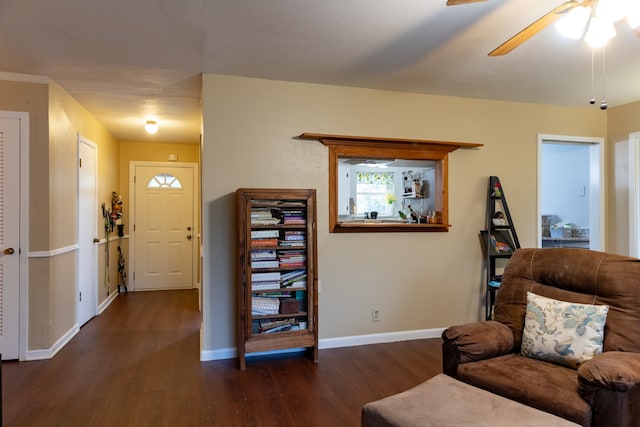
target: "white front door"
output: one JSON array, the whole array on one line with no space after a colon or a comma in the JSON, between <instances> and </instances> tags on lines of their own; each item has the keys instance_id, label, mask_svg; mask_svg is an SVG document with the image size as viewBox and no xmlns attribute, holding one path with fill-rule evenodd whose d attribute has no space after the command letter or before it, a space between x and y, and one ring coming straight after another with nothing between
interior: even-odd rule
<instances>
[{"instance_id":1,"label":"white front door","mask_svg":"<svg viewBox=\"0 0 640 427\"><path fill-rule=\"evenodd\" d=\"M79 135L78 140L78 271L78 289L77 322L80 327L97 314L97 253L94 238L97 238L98 205L97 194L97 145Z\"/></svg>"},{"instance_id":2,"label":"white front door","mask_svg":"<svg viewBox=\"0 0 640 427\"><path fill-rule=\"evenodd\" d=\"M19 260L20 224L20 118L0 118L0 351L3 359L17 359L19 355L19 300L20 296L19 279L20 264Z\"/></svg>"},{"instance_id":3,"label":"white front door","mask_svg":"<svg viewBox=\"0 0 640 427\"><path fill-rule=\"evenodd\" d=\"M193 257L196 238L194 227L194 192L195 168L188 164L183 167L168 164L159 166L148 166L136 165L134 175L134 271L132 287L136 290L180 289L194 287L193 278Z\"/></svg>"}]
</instances>

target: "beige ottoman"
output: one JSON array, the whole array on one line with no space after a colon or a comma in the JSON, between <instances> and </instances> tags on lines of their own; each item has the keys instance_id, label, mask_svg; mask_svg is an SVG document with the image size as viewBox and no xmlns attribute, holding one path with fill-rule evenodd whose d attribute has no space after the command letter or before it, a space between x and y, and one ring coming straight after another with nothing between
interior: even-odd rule
<instances>
[{"instance_id":1,"label":"beige ottoman","mask_svg":"<svg viewBox=\"0 0 640 427\"><path fill-rule=\"evenodd\" d=\"M439 374L425 382L404 392L364 405L361 419L363 427L446 427L470 426L479 427L566 427L579 425L551 414L524 405L461 382L443 374Z\"/></svg>"}]
</instances>

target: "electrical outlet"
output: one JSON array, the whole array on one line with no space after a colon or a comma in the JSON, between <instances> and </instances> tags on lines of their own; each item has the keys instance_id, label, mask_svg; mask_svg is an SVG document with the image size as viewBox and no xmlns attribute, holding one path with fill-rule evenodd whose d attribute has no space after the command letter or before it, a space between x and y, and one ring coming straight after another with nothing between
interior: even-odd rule
<instances>
[{"instance_id":1,"label":"electrical outlet","mask_svg":"<svg viewBox=\"0 0 640 427\"><path fill-rule=\"evenodd\" d=\"M376 308L372 308L371 311L371 318L372 322L377 322L381 321L381 314L380 309Z\"/></svg>"}]
</instances>

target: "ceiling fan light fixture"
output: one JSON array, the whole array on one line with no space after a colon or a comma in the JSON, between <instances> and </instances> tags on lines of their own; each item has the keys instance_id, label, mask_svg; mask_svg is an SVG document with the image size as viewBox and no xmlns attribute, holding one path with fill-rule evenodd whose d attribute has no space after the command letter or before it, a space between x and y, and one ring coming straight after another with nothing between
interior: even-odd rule
<instances>
[{"instance_id":1,"label":"ceiling fan light fixture","mask_svg":"<svg viewBox=\"0 0 640 427\"><path fill-rule=\"evenodd\" d=\"M626 17L627 21L632 29L634 29L640 26L640 2L630 2L629 6L626 13Z\"/></svg>"},{"instance_id":2,"label":"ceiling fan light fixture","mask_svg":"<svg viewBox=\"0 0 640 427\"><path fill-rule=\"evenodd\" d=\"M616 33L613 23L597 16L591 18L587 32L584 38L587 43L593 48L598 48L604 46L611 38L615 37Z\"/></svg>"},{"instance_id":3,"label":"ceiling fan light fixture","mask_svg":"<svg viewBox=\"0 0 640 427\"><path fill-rule=\"evenodd\" d=\"M144 127L146 132L152 135L158 132L159 127L156 121L154 120L147 120Z\"/></svg>"},{"instance_id":4,"label":"ceiling fan light fixture","mask_svg":"<svg viewBox=\"0 0 640 427\"><path fill-rule=\"evenodd\" d=\"M580 39L583 35L587 24L591 15L591 7L576 6L564 17L555 23L555 28L560 34L568 38L575 39Z\"/></svg>"},{"instance_id":5,"label":"ceiling fan light fixture","mask_svg":"<svg viewBox=\"0 0 640 427\"><path fill-rule=\"evenodd\" d=\"M624 18L627 11L632 5L635 1L623 0L599 0L595 12L597 16L605 20L613 23L618 21Z\"/></svg>"}]
</instances>

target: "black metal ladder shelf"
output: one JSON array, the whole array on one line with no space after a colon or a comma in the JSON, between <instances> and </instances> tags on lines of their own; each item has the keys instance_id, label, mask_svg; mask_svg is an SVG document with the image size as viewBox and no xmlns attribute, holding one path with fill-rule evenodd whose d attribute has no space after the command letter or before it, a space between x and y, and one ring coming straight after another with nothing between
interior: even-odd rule
<instances>
[{"instance_id":1,"label":"black metal ladder shelf","mask_svg":"<svg viewBox=\"0 0 640 427\"><path fill-rule=\"evenodd\" d=\"M480 232L486 264L486 311L485 315L487 320L493 318L493 306L495 302L495 298L501 282L502 274L497 274L498 268L503 267L516 249L521 248L508 206L502 184L497 176L490 176L487 197L486 228Z\"/></svg>"}]
</instances>

